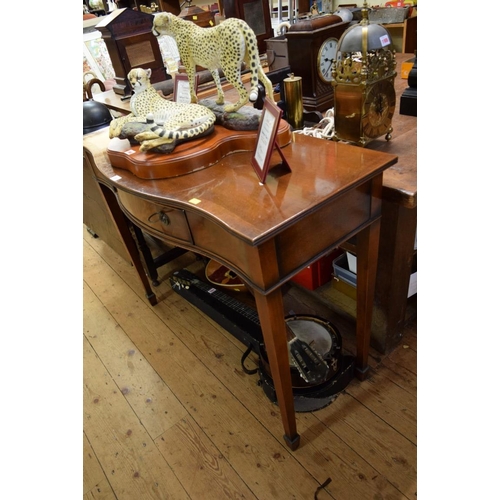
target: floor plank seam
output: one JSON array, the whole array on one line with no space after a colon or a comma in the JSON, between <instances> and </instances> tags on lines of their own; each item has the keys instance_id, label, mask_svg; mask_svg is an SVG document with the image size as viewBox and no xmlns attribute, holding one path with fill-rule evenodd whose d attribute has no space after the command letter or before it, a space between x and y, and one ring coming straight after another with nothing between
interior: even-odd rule
<instances>
[{"instance_id":1,"label":"floor plank seam","mask_svg":"<svg viewBox=\"0 0 500 500\"><path fill-rule=\"evenodd\" d=\"M323 496L337 500L345 500L346 486L349 475L365 469L374 470L374 475L368 478L368 483L364 486L358 482L356 487L363 494L362 498L372 498L374 493L386 496L388 486L393 489L391 498L396 498L396 491L400 494L402 499L414 499L416 495L413 491L412 481L404 480L400 473L406 469L400 464L391 464L396 467L388 476L380 472L387 466L381 461L386 445L375 449L380 456L372 461L367 450L362 447L362 443L368 439L378 427L390 430L390 436L400 436L396 438L391 438L393 443L404 442L399 439L404 438L408 446L404 445L403 450L410 450L413 446L416 452L416 444L402 432L389 423L391 415L387 414L389 420L384 419L385 412L377 413L377 400L373 400L375 404L370 406L370 401L358 396L354 387L349 391L349 386L337 396L347 397L356 403L356 407L350 408L348 404L339 407L338 414L334 406L337 399L330 405L330 413L312 412L301 421L301 414L297 414L297 424L301 426L305 425L304 434L314 426L322 426L318 432L313 431L311 445L308 450L307 444L308 438L303 442L307 445L294 454L282 443L281 437L275 428L274 423L263 411L259 411L251 402L257 397L257 390L248 397L240 398L245 387L249 387L254 382L250 378L236 386L230 383L232 379L236 380L232 370L237 370L239 365L237 365L238 352L243 352L242 344L236 339L231 337L229 332L222 331L222 327L218 327L206 314L198 310L186 300L186 305L190 310L188 315L196 314L200 316L193 320L187 318L185 325L169 313L169 308L176 308L177 304L171 298L178 299L174 292L168 296L163 298L166 307L151 306L145 296L140 295L140 283L123 266L127 264L122 258L120 262L104 248L102 241L93 242L96 248L85 240L84 236L84 241L99 258L102 264L106 265L109 270L122 281L137 299L141 302L141 307L146 304L156 319L152 324L157 320L162 327L167 329L170 333L193 357L213 379L214 388L217 384L226 395L235 401L230 404L236 404L241 408L241 412L251 418L253 423L259 428L260 439L264 439L271 444L269 449L275 449L279 444L279 451L287 461L293 457L292 462L302 470L301 476L310 478L311 482L320 486L325 480L324 472L330 469L329 463L335 456L335 462L345 462L346 466L346 471L338 477L334 471L328 475L333 478L333 482L324 488ZM198 415L192 412L184 397L179 399L179 391L174 391L178 384L171 388L164 377L166 370L158 371L162 368L158 364L161 357L157 357L138 348L136 343L116 316L109 310L84 276L84 282L97 297L101 305L115 322L123 331L129 340L135 347L137 351L148 364L155 374L172 393L184 410L197 426L198 431L208 445L209 442L212 449L223 457L225 466L229 468L241 484L257 499L268 500L262 493L262 488L254 485L250 471L246 469L241 461L234 463L234 457L230 448L226 449L219 445L230 443L230 441L221 441L221 434L214 433L212 437L207 426L203 426ZM372 359L373 369L371 375L381 377L379 380L373 380L374 387L380 387L380 380L383 378L409 396L415 396L416 392L411 390L413 381L411 375L417 376L408 367L408 360L411 364L416 356L416 334L409 341L408 355L411 350L411 356L404 356L405 352L399 353L403 347L399 346L389 355L381 355L377 362L376 354ZM176 468L171 465L158 444L158 440L162 435L154 437L152 436L129 400L124 396L127 401L128 406L141 426L154 444L156 451L160 455L185 492L187 498L191 500L203 500L197 495L192 496L188 493L189 487L180 481L186 477L176 473ZM210 334L219 336L213 342L207 345L213 349L203 356L195 347L197 342L203 342L203 332L198 339L191 339L192 332L199 331L203 322L210 326ZM211 363L209 356L215 353L218 344L225 344L230 350L224 364ZM349 450L353 457L357 457L354 462L345 460L343 454L337 449L324 448L321 442L333 443L337 440L345 446L345 451ZM108 476L104 471L102 464L91 441L87 439L98 464L111 489L114 498L117 500L121 497L116 493ZM99 356L90 339L86 337L94 352L112 380L117 384L109 368ZM416 466L413 462L413 456L407 451L400 457L403 459L408 458L412 474L416 473ZM158 295L168 294L168 280L169 272L160 284L161 289ZM317 464L322 463L321 467L311 467L315 461L308 453L320 453L323 458ZM398 448L387 446L387 461L392 457L397 458ZM351 415L351 410L356 411L356 408L362 408L362 421L352 420L355 416ZM273 467L280 472L280 477L286 470L275 463ZM389 395L391 401L395 401L399 393L397 390ZM262 390L262 395L265 405L270 404ZM377 421L376 428L368 427L373 420ZM398 410L395 405L390 407L390 411ZM402 401L406 403L410 400L403 396ZM234 443L239 444L246 442L240 439ZM333 456L325 455L327 449ZM269 427L268 422L273 422L273 426ZM342 422L341 426L336 425L336 422ZM371 395L376 398L375 390ZM311 491L311 500L315 492ZM307 479L308 489L311 485ZM270 456L270 464L274 461ZM358 424L355 427L350 422ZM392 379L390 373L395 374ZM297 429L301 434L301 428ZM332 438L326 436L331 434ZM416 482L414 488L416 493ZM401 476L401 483L398 481ZM185 330L185 335L181 332ZM383 363L387 359L387 364ZM256 388L252 386L252 391ZM403 424L402 429L406 429ZM379 372L383 369L384 373ZM258 386L257 380L255 386ZM183 418L179 418L178 422Z\"/></svg>"}]
</instances>

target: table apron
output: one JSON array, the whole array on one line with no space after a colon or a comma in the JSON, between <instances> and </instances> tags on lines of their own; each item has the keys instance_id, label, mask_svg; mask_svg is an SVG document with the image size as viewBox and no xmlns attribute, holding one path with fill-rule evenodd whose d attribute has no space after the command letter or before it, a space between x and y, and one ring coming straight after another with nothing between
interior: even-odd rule
<instances>
[{"instance_id":1,"label":"table apron","mask_svg":"<svg viewBox=\"0 0 500 500\"><path fill-rule=\"evenodd\" d=\"M187 212L187 217L196 247L204 251L229 267L252 286L265 294L280 286L294 275L377 219L380 215L380 208L373 210L371 199L371 183L366 183L324 205L317 210L304 216L294 224L289 226L268 241L261 243L257 248L235 237L231 238L223 227L196 213ZM277 262L277 271L269 262Z\"/></svg>"},{"instance_id":2,"label":"table apron","mask_svg":"<svg viewBox=\"0 0 500 500\"><path fill-rule=\"evenodd\" d=\"M252 245L231 233L227 228L198 212L184 210L153 202L119 189L116 194L121 207L130 219L151 235L169 243L213 258L229 267L251 286L264 294L270 293L297 273L377 219L380 215L380 204L377 197L373 198L373 186L380 183L372 179L320 206L315 210L305 215L293 224L287 226L270 239L257 245Z\"/></svg>"}]
</instances>

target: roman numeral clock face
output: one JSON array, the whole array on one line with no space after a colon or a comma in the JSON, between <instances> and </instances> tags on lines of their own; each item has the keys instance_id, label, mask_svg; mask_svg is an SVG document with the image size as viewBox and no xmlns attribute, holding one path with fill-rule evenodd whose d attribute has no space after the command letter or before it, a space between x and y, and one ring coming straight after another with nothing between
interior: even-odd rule
<instances>
[{"instance_id":1,"label":"roman numeral clock face","mask_svg":"<svg viewBox=\"0 0 500 500\"><path fill-rule=\"evenodd\" d=\"M393 81L384 80L376 83L369 89L365 102L365 113L362 122L363 131L366 137L371 138L375 138L387 133L391 130L391 122L395 109L396 99Z\"/></svg>"},{"instance_id":2,"label":"roman numeral clock face","mask_svg":"<svg viewBox=\"0 0 500 500\"><path fill-rule=\"evenodd\" d=\"M337 50L338 40L332 37L325 40L322 44L319 50L317 63L318 73L321 79L325 83L331 83L333 79L332 72L337 55Z\"/></svg>"}]
</instances>

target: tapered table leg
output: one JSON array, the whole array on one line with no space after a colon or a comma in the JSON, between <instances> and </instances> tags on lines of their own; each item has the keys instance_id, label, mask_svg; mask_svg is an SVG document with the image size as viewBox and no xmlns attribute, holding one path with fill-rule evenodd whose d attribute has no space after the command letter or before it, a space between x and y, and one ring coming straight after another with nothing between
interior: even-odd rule
<instances>
[{"instance_id":1,"label":"tapered table leg","mask_svg":"<svg viewBox=\"0 0 500 500\"><path fill-rule=\"evenodd\" d=\"M373 307L373 300L375 288L375 280L376 276L380 229L380 218L357 234L357 303L356 326L356 364L355 369L357 378L363 381L366 377L369 369L368 362L368 355L370 344L371 327Z\"/></svg>"},{"instance_id":2,"label":"tapered table leg","mask_svg":"<svg viewBox=\"0 0 500 500\"><path fill-rule=\"evenodd\" d=\"M297 449L300 443L300 438L296 429L294 402L288 353L288 345L283 310L283 302L281 290L279 288L266 296L256 291L254 293L268 358L279 407L285 432L284 439L287 445L293 450Z\"/></svg>"},{"instance_id":3,"label":"tapered table leg","mask_svg":"<svg viewBox=\"0 0 500 500\"><path fill-rule=\"evenodd\" d=\"M100 187L109 209L112 215L112 218L123 241L145 290L146 296L152 306L157 304L157 298L152 289L141 260L137 246L133 238L128 225L128 222L119 205L115 196L109 188L100 184Z\"/></svg>"}]
</instances>

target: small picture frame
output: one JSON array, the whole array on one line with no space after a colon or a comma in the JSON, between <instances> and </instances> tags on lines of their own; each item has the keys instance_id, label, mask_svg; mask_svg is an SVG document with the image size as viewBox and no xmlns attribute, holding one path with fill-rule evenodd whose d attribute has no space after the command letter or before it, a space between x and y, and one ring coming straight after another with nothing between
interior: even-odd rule
<instances>
[{"instance_id":1,"label":"small picture frame","mask_svg":"<svg viewBox=\"0 0 500 500\"><path fill-rule=\"evenodd\" d=\"M177 73L174 78L174 94L173 98L174 102L181 103L191 103L191 99L190 86L188 76L186 73ZM195 94L197 93L199 77L199 75L195 75Z\"/></svg>"},{"instance_id":2,"label":"small picture frame","mask_svg":"<svg viewBox=\"0 0 500 500\"><path fill-rule=\"evenodd\" d=\"M252 156L251 163L261 183L264 184L270 167L270 162L273 151L276 146L283 162L287 166L286 161L276 141L276 138L281 117L283 113L281 109L276 106L268 97L265 97L256 142L255 149Z\"/></svg>"}]
</instances>

